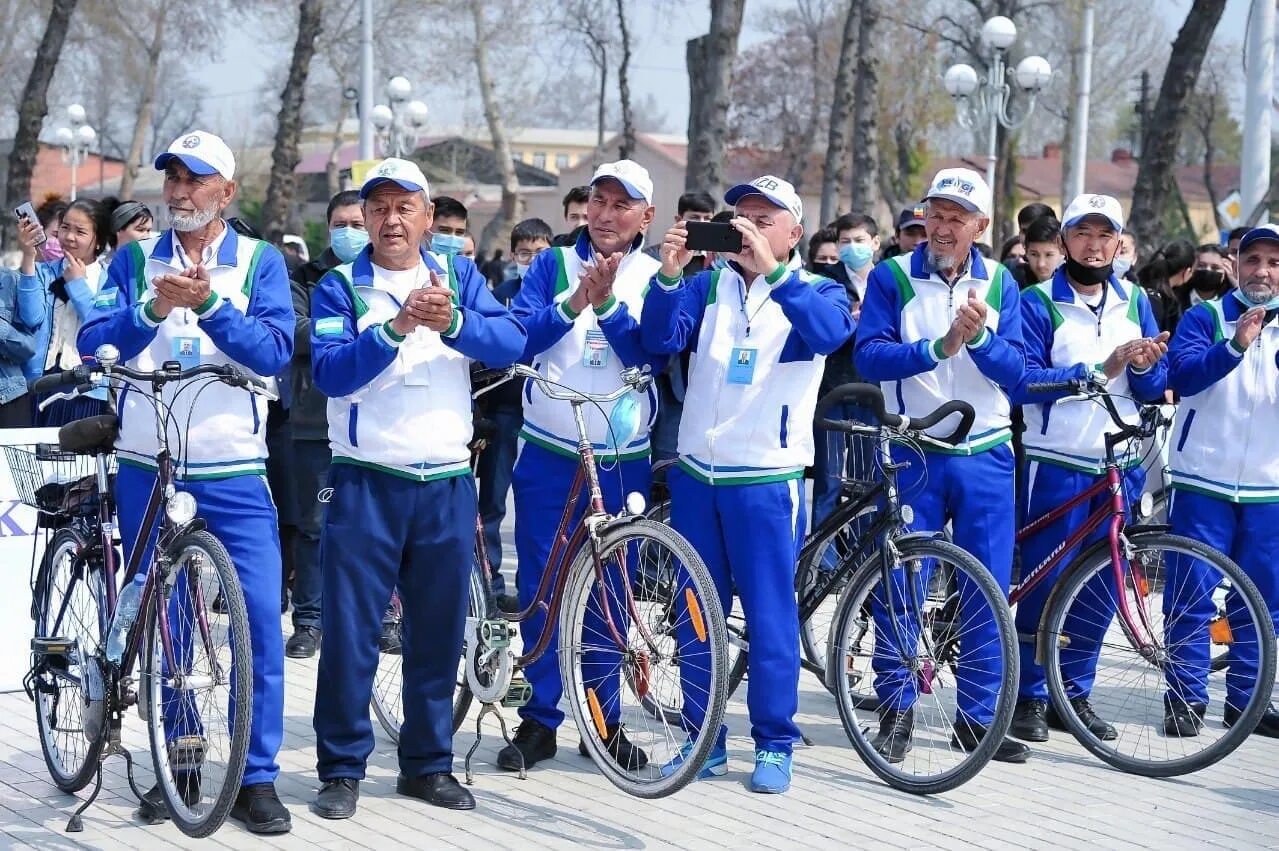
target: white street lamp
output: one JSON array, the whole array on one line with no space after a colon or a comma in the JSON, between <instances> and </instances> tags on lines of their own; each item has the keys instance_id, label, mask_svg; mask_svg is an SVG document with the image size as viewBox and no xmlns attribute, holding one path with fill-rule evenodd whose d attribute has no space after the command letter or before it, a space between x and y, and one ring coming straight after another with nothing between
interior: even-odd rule
<instances>
[{"instance_id":1,"label":"white street lamp","mask_svg":"<svg viewBox=\"0 0 1279 851\"><path fill-rule=\"evenodd\" d=\"M1037 95L1051 79L1053 71L1047 60L1037 55L1025 57L1011 72L1006 61L1006 52L1017 39L1016 25L1008 17L996 16L986 21L981 30L981 42L991 48L992 60L987 76L983 77L968 64L956 63L946 70L943 80L946 90L956 102L958 119L964 128L972 128L984 121L989 121L989 141L986 182L994 189L997 158L996 140L999 126L1014 129L1024 123L1034 109ZM1009 110L1013 88L1009 84L1009 77L1027 97L1024 110L1015 117Z\"/></svg>"},{"instance_id":2,"label":"white street lamp","mask_svg":"<svg viewBox=\"0 0 1279 851\"><path fill-rule=\"evenodd\" d=\"M413 91L411 82L404 77L397 75L388 80L385 91L390 104L379 104L373 107L370 113L370 119L376 131L384 156L405 157L415 148L419 133L426 125L429 109L422 100L410 99Z\"/></svg>"},{"instance_id":3,"label":"white street lamp","mask_svg":"<svg viewBox=\"0 0 1279 851\"><path fill-rule=\"evenodd\" d=\"M71 177L70 197L73 202L77 198L77 173L79 165L85 161L96 141L97 133L86 121L87 115L83 106L79 104L70 104L66 110L66 116L69 126L59 127L55 132L56 143L62 148L62 160L70 164Z\"/></svg>"}]
</instances>

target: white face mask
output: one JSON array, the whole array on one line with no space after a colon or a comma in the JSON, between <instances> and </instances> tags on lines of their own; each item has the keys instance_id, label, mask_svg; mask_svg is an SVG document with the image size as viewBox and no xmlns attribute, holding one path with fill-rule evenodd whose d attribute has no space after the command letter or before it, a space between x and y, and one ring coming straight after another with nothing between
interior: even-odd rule
<instances>
[{"instance_id":1,"label":"white face mask","mask_svg":"<svg viewBox=\"0 0 1279 851\"><path fill-rule=\"evenodd\" d=\"M1131 258L1124 258L1116 256L1112 263L1113 274L1117 277L1123 277L1131 269L1133 262Z\"/></svg>"},{"instance_id":2,"label":"white face mask","mask_svg":"<svg viewBox=\"0 0 1279 851\"><path fill-rule=\"evenodd\" d=\"M521 279L525 276L531 264L516 263L516 276Z\"/></svg>"}]
</instances>

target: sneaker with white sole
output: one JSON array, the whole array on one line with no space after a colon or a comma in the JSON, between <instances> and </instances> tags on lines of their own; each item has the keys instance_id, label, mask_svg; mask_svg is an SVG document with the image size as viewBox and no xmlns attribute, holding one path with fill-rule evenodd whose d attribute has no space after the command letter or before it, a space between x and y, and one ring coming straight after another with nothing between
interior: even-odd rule
<instances>
[{"instance_id":1,"label":"sneaker with white sole","mask_svg":"<svg viewBox=\"0 0 1279 851\"><path fill-rule=\"evenodd\" d=\"M790 786L792 774L792 756L786 753L757 750L755 768L752 774L750 786L752 792L768 794L778 794L786 792Z\"/></svg>"},{"instance_id":2,"label":"sneaker with white sole","mask_svg":"<svg viewBox=\"0 0 1279 851\"><path fill-rule=\"evenodd\" d=\"M726 727L722 727L716 744L711 749L695 779L707 779L727 774ZM694 742L690 737L675 756L661 767L660 772L663 777L670 776L684 764L694 747Z\"/></svg>"}]
</instances>

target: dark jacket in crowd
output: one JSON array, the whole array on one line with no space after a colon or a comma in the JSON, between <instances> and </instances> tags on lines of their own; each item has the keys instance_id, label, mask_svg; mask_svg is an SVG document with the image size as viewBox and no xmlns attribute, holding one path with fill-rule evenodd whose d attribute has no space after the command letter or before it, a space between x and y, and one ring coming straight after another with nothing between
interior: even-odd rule
<instances>
[{"instance_id":1,"label":"dark jacket in crowd","mask_svg":"<svg viewBox=\"0 0 1279 851\"><path fill-rule=\"evenodd\" d=\"M506 381L500 386L479 397L476 403L482 414L498 410L522 412L521 392L525 382L517 379ZM522 285L522 278L516 277L498 284L492 292L498 302L509 309L514 299L518 294Z\"/></svg>"},{"instance_id":2,"label":"dark jacket in crowd","mask_svg":"<svg viewBox=\"0 0 1279 851\"><path fill-rule=\"evenodd\" d=\"M299 266L292 276L292 295L296 322L294 356L291 364L292 394L290 420L294 439L328 439L327 398L314 385L311 361L311 297L315 286L328 270L340 265L340 259L327 247L319 257Z\"/></svg>"},{"instance_id":3,"label":"dark jacket in crowd","mask_svg":"<svg viewBox=\"0 0 1279 851\"><path fill-rule=\"evenodd\" d=\"M861 380L853 360L853 355L856 338L856 330L848 341L827 357L820 387L819 394L824 395L832 389L846 383L857 382ZM851 309L855 309L860 300L843 263L834 264L815 264L812 268L812 272L840 283L847 292Z\"/></svg>"}]
</instances>

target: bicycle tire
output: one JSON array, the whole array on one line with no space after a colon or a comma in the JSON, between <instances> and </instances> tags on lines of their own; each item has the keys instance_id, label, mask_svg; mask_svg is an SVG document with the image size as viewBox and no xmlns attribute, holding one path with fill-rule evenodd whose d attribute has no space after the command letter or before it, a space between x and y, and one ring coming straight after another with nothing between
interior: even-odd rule
<instances>
[{"instance_id":1,"label":"bicycle tire","mask_svg":"<svg viewBox=\"0 0 1279 851\"><path fill-rule=\"evenodd\" d=\"M1059 582L1048 602L1039 630L1039 647L1043 649L1049 691L1054 706L1072 734L1090 753L1123 772L1149 777L1171 777L1198 771L1228 756L1249 736L1270 703L1276 663L1275 633L1264 598L1240 567L1222 553L1193 539L1160 531L1130 530L1126 536L1132 553L1161 553L1160 559L1139 557L1138 565L1147 563L1163 568L1172 555L1192 557L1208 564L1233 586L1245 606L1259 640L1259 681L1267 687L1254 689L1249 703L1232 726L1204 723L1204 736L1171 737L1161 733L1148 735L1150 711L1144 719L1129 721L1134 700L1127 694L1120 705L1110 699L1118 687L1094 686L1092 696L1103 693L1100 715L1113 723L1117 733L1111 744L1091 734L1070 702L1064 675L1062 653L1071 640L1065 625L1073 610L1077 618L1097 609L1095 602L1086 599L1076 610L1071 608L1085 593L1094 594L1103 582L1115 601L1111 584L1106 580L1113 569L1108 541L1098 542L1074 560ZM1100 642L1099 652L1117 652L1126 647L1137 655L1138 675L1124 674L1121 683L1129 690L1154 668L1133 645L1119 619L1111 615L1104 629L1119 628L1122 635ZM1140 587L1152 599L1166 589L1170 576L1139 580L1129 567L1124 591L1132 596ZM1195 744L1224 729L1220 736L1197 752L1173 759L1153 759L1161 740L1166 754L1178 743ZM1153 722L1161 726L1166 684L1162 670L1155 677L1159 710ZM1145 759L1119 752L1120 742L1135 741L1139 749L1150 755ZM1158 636L1165 654L1167 632ZM1157 610L1162 613L1167 605L1161 602ZM1106 667L1116 665L1106 656Z\"/></svg>"},{"instance_id":2,"label":"bicycle tire","mask_svg":"<svg viewBox=\"0 0 1279 851\"><path fill-rule=\"evenodd\" d=\"M97 707L93 706L85 691L86 665L98 666L105 637L106 588L101 566L85 565L85 569L77 571L74 567L89 544L71 528L61 528L53 536L44 550L37 587L40 591L34 634L36 638L69 638L75 640L77 658L70 661L65 678L52 673L36 678L35 705L37 727L44 759L54 783L62 792L74 793L84 788L94 778L107 737L105 694ZM66 716L58 716L60 707L67 705L57 683L78 681L66 690L80 719L70 726ZM72 599L67 609L75 623L50 624L68 596ZM92 737L85 734L85 725L87 713L101 714L95 723L99 732ZM64 563L72 566L65 587L59 584L57 574ZM72 742L76 745L87 744L78 757L70 756ZM75 600L83 601L92 611L80 611ZM76 663L81 671L77 678L71 671ZM68 625L77 628L74 635L65 630ZM53 695L44 689L55 689Z\"/></svg>"},{"instance_id":3,"label":"bicycle tire","mask_svg":"<svg viewBox=\"0 0 1279 851\"><path fill-rule=\"evenodd\" d=\"M709 685L704 720L694 735L688 732L686 724L671 724L648 711L633 686L637 677L616 672L621 683L619 703L626 688L636 697L634 710L618 710L620 729L627 729L627 716L638 723L654 719L665 728L655 735L657 751L642 740L640 746L649 747L646 765L636 768L621 767L601 736L606 711L587 682L584 653L588 603L597 589L609 594L609 577L602 583L597 580L591 546L583 547L574 558L559 615L559 662L572 713L587 751L606 778L622 791L637 797L651 799L671 795L693 780L719 737L727 701L727 649L725 621L709 572L692 546L669 526L647 519L635 519L607 529L601 537L598 551L607 571L614 566L614 554L627 552L644 540L659 542L676 554L685 571L680 587L685 588L686 612L709 660ZM640 634L641 652L619 652L619 667L626 664L652 671L672 670L664 658L653 664L649 653L658 646L658 629L648 630L652 642L645 641L629 616L625 635ZM654 608L655 622L673 633L678 625L667 622L661 606ZM623 559L625 583L631 581ZM676 636L671 652L680 650Z\"/></svg>"},{"instance_id":4,"label":"bicycle tire","mask_svg":"<svg viewBox=\"0 0 1279 851\"><path fill-rule=\"evenodd\" d=\"M370 701L372 710L379 723L392 742L398 744L400 728L402 723L402 654L389 654L379 653L379 666L375 674ZM468 617L481 621L487 617L489 596L486 592L479 565L475 563L471 573L468 606ZM454 733L461 728L473 700L463 667L460 667L455 687L452 720ZM465 660L466 650L465 645L461 657Z\"/></svg>"},{"instance_id":5,"label":"bicycle tire","mask_svg":"<svg viewBox=\"0 0 1279 851\"><path fill-rule=\"evenodd\" d=\"M870 738L877 726L863 727L863 722L879 720L855 700L854 692L847 688L835 689L841 724L862 761L881 779L898 790L920 795L933 795L951 790L970 780L986 766L1005 737L1012 719L1018 676L1018 659L1015 629L1004 594L985 567L969 553L951 543L935 538L910 536L896 540L894 545L902 560L924 563L933 558L962 571L992 618L999 637L1000 686L995 695L996 705L985 734L970 752L947 741L943 754L964 754L954 766L933 774L914 774L896 769L876 750ZM830 661L849 671L868 666L850 654L846 638L866 625L858 623L882 578L880 553L875 552L860 566L849 580L836 617ZM917 669L927 671L930 681L956 669L944 656L962 647L963 637L938 638L936 618L922 611L913 615L920 626L918 640L928 634L926 644L937 644L944 652L933 653L932 668L922 665ZM957 581L942 591L943 604L934 611L944 613L947 605L958 604L950 587L959 588ZM926 700L917 696L911 707L916 716L930 713ZM954 716L949 707L933 715L952 724ZM959 690L915 687L930 694L955 693ZM928 600L935 600L932 582L926 584ZM929 767L935 762L931 757L922 761ZM913 742L920 740L917 723ZM909 677L914 682L918 675L913 669Z\"/></svg>"},{"instance_id":6,"label":"bicycle tire","mask_svg":"<svg viewBox=\"0 0 1279 851\"><path fill-rule=\"evenodd\" d=\"M209 628L203 647L207 657L210 641L217 633L224 617L225 650L216 648L217 664L209 657L209 676L196 674L195 638L190 638L192 660L181 660L194 682L207 677L211 689L226 684L229 741L217 750L225 756L216 792L208 790L210 741L207 711L221 701L206 700L203 711L196 709L199 735L189 733L178 738L188 750L175 757L165 727L164 688L151 683L148 727L156 781L172 821L183 834L196 838L212 835L225 820L239 792L247 759L251 724L230 721L232 704L237 719L251 719L253 703L253 666L247 610L238 576L222 543L208 531L183 533L168 549L173 555L171 572L165 588L156 588L147 611L146 646L138 676L163 680L179 679L164 671L165 640L159 619L159 606L166 605L172 617L190 602L194 624L202 629L201 618ZM179 789L172 762L193 758L199 769L198 782ZM168 641L178 655L184 641L182 625L170 622ZM189 589L192 575L198 581L205 612L197 612ZM201 569L210 565L218 587L205 590ZM214 590L221 592L225 613L213 612ZM170 717L183 714L183 709L169 709ZM184 800L194 787L194 801ZM185 744L190 739L200 740L200 745ZM197 564L193 557L196 553L204 555ZM212 800L202 806L206 795ZM224 664L223 651L230 658Z\"/></svg>"}]
</instances>

